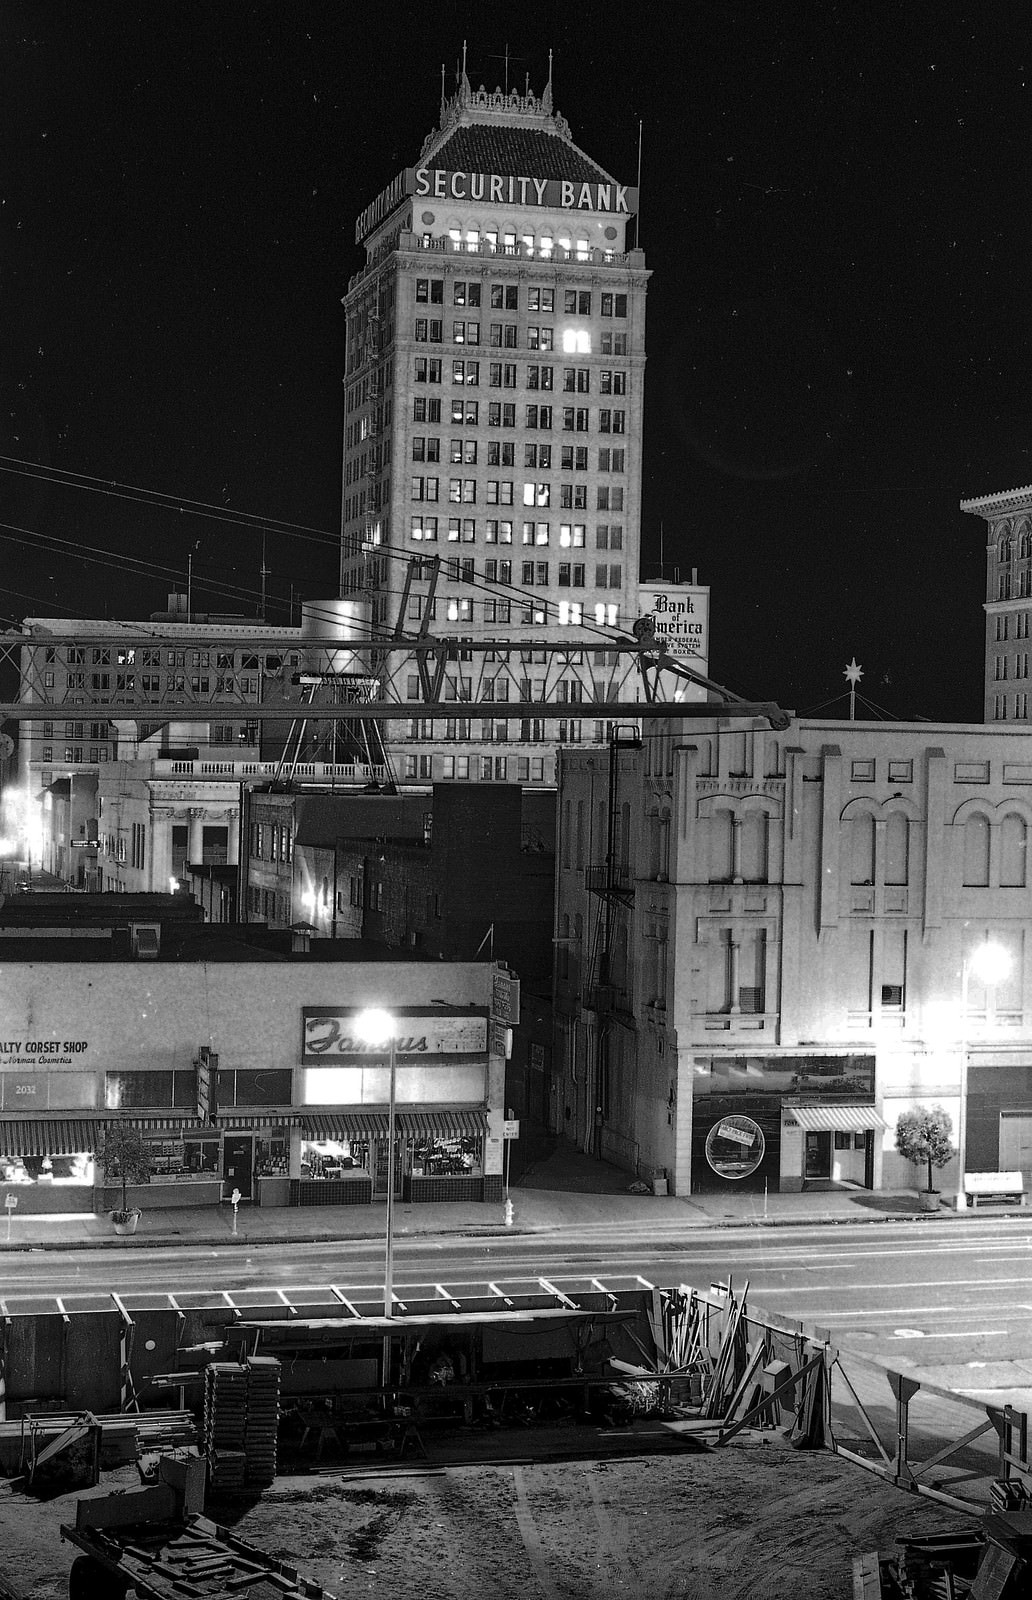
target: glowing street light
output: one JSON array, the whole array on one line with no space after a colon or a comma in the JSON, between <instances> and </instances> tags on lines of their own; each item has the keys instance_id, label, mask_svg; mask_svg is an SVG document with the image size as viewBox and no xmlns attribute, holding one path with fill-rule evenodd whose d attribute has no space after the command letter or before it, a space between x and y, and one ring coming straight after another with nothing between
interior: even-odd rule
<instances>
[{"instance_id":1,"label":"glowing street light","mask_svg":"<svg viewBox=\"0 0 1032 1600\"><path fill-rule=\"evenodd\" d=\"M396 1089L396 1020L390 1012L379 1009L370 1009L359 1014L355 1021L356 1034L368 1045L375 1048L389 1047L388 1163L384 1292L384 1316L391 1319L393 1311L394 1196L395 1177ZM387 1376L386 1365L390 1349L388 1336L385 1340L385 1385Z\"/></svg>"},{"instance_id":2,"label":"glowing street light","mask_svg":"<svg viewBox=\"0 0 1032 1600\"><path fill-rule=\"evenodd\" d=\"M968 1086L968 1001L970 976L972 972L985 988L993 987L1006 978L1012 966L1012 957L1005 948L987 937L964 959L962 970L961 1013L961 1054L960 1103L958 1137L958 1167L957 1210L966 1209L964 1182L966 1158L966 1129Z\"/></svg>"}]
</instances>

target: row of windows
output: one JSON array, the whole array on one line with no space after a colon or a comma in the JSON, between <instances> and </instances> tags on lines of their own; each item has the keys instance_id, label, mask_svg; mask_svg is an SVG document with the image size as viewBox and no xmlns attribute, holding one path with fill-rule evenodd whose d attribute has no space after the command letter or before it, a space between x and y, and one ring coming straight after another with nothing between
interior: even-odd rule
<instances>
[{"instance_id":1,"label":"row of windows","mask_svg":"<svg viewBox=\"0 0 1032 1600\"><path fill-rule=\"evenodd\" d=\"M557 410L551 405L531 404L524 408L524 426L531 430L552 430ZM450 419L453 424L479 426L479 402L458 396L450 401ZM517 407L515 402L489 402L487 408L487 423L489 427L515 428L517 424ZM413 422L439 424L441 420L441 400L434 397L416 396L413 402ZM588 432L590 427L589 408L561 407L558 414L562 430L568 432ZM597 411L598 432L622 435L626 432L626 410L603 407ZM439 361L437 375L426 381L441 382Z\"/></svg>"},{"instance_id":2,"label":"row of windows","mask_svg":"<svg viewBox=\"0 0 1032 1600\"><path fill-rule=\"evenodd\" d=\"M514 480L488 480L480 486L485 504L510 506L516 504ZM437 477L413 475L410 481L410 497L413 501L437 503L441 500L441 480ZM478 482L472 478L452 478L447 481L447 500L459 504L476 504L478 499ZM622 486L598 485L595 492L595 509L622 512L625 508L625 491ZM522 490L522 504L527 507L548 508L552 505L552 485L548 482L523 483ZM559 494L556 503L559 508L587 509L587 485L562 484L558 486ZM415 533L413 525L414 537L426 537Z\"/></svg>"},{"instance_id":3,"label":"row of windows","mask_svg":"<svg viewBox=\"0 0 1032 1600\"><path fill-rule=\"evenodd\" d=\"M1030 638L1030 617L1028 612L998 615L995 620L996 642L1005 642L1011 637L1017 640Z\"/></svg>"},{"instance_id":4,"label":"row of windows","mask_svg":"<svg viewBox=\"0 0 1032 1600\"><path fill-rule=\"evenodd\" d=\"M478 464L479 442L474 438L456 437L447 442L445 459L453 464L474 465ZM419 463L438 463L442 460L441 448L444 441L438 436L414 435L411 442L412 461ZM486 462L488 466L515 466L516 446L514 441L488 440L486 444ZM553 467L553 445L533 442L523 445L523 463L526 467L549 470ZM597 469L601 472L623 473L626 469L626 449L604 446L597 450ZM565 471L588 470L588 446L561 446L559 468ZM587 486L582 484L581 489L586 497Z\"/></svg>"},{"instance_id":5,"label":"row of windows","mask_svg":"<svg viewBox=\"0 0 1032 1600\"><path fill-rule=\"evenodd\" d=\"M410 518L410 537L417 542L438 542L439 533L450 542L476 542L476 518L449 517L445 529L445 519L417 512ZM523 521L521 531L521 542L525 545L546 546L552 543L552 524L547 521ZM511 519L489 519L484 523L485 542L491 544L512 544L515 524ZM596 524L596 549L619 550L623 549L623 523L618 523ZM586 540L586 523L559 523L557 544L562 548L584 548ZM417 573L416 578L422 578L430 574Z\"/></svg>"},{"instance_id":6,"label":"row of windows","mask_svg":"<svg viewBox=\"0 0 1032 1600\"><path fill-rule=\"evenodd\" d=\"M84 747L80 745L64 747L62 759L64 763L75 764L86 762L97 764L105 763L112 759L111 749L105 745ZM53 745L43 745L40 759L44 762L54 761Z\"/></svg>"},{"instance_id":7,"label":"row of windows","mask_svg":"<svg viewBox=\"0 0 1032 1600\"><path fill-rule=\"evenodd\" d=\"M440 601L440 613L437 599L429 600L420 595L412 595L408 603L408 617L435 620L440 616L452 618L455 605L466 608L466 614L470 615L472 602L458 597L447 597ZM546 562L528 562L517 563L520 583L526 587L550 587L550 564ZM588 583L585 563L558 562L556 569L556 579L559 587L585 588ZM593 585L598 588L622 588L624 567L618 563L595 563ZM452 583L476 583L475 562L455 559L447 562L444 574ZM507 585L513 582L513 563L509 561L489 561L484 564L484 580ZM498 600L484 602L494 612Z\"/></svg>"},{"instance_id":8,"label":"row of windows","mask_svg":"<svg viewBox=\"0 0 1032 1600\"><path fill-rule=\"evenodd\" d=\"M996 681L1006 681L1010 676L1016 679L1027 678L1029 674L1029 652L1017 652L1012 659L1004 655L996 655L994 664Z\"/></svg>"},{"instance_id":9,"label":"row of windows","mask_svg":"<svg viewBox=\"0 0 1032 1600\"><path fill-rule=\"evenodd\" d=\"M442 318L415 317L413 325L415 343L442 344L446 342L462 346L481 346L483 325L478 320L453 320L449 326ZM583 328L568 327L561 330L560 342L556 344L554 326L528 323L525 329L527 350L550 352L559 348L563 353L591 355L594 345L592 331ZM493 349L516 350L520 348L519 323L487 323L486 345ZM599 350L602 355L627 355L627 334L610 332L600 335Z\"/></svg>"},{"instance_id":10,"label":"row of windows","mask_svg":"<svg viewBox=\"0 0 1032 1600\"><path fill-rule=\"evenodd\" d=\"M1029 697L1027 691L1018 691L1011 697L1005 694L994 695L993 720L1026 720L1029 715Z\"/></svg>"},{"instance_id":11,"label":"row of windows","mask_svg":"<svg viewBox=\"0 0 1032 1600\"><path fill-rule=\"evenodd\" d=\"M481 609L484 623L506 625L545 626L548 620L548 606L539 602L526 603L494 598L476 604L472 599L456 596L427 604L419 596L409 601L408 615L411 620L427 615L428 620L442 619L452 622L472 624ZM583 602L559 600L552 608L554 620L563 626L580 626L586 620ZM597 602L593 608L594 621L599 625L617 626L618 606L614 603ZM612 565L608 570L608 587L615 588L621 587L621 569ZM598 588L607 586L602 580L606 569L598 568Z\"/></svg>"},{"instance_id":12,"label":"row of windows","mask_svg":"<svg viewBox=\"0 0 1032 1600\"><path fill-rule=\"evenodd\" d=\"M478 776L480 781L503 782L513 781L510 771L517 783L543 782L545 777L545 761L543 757L470 756L426 755L404 755L403 760L403 775L406 779L420 781L463 781Z\"/></svg>"},{"instance_id":13,"label":"row of windows","mask_svg":"<svg viewBox=\"0 0 1032 1600\"><path fill-rule=\"evenodd\" d=\"M565 315L592 316L593 290L565 289L557 292L553 287L528 286L525 290L525 310L532 312L554 313L558 307ZM493 282L488 284L488 305L495 310L520 310L519 284ZM452 280L452 305L474 308L481 307L484 284L479 279L461 280ZM439 277L417 277L415 281L415 299L417 304L444 304L444 279ZM628 311L628 296L624 293L603 291L598 294L598 313L605 318L626 318ZM504 236L515 244L515 234Z\"/></svg>"},{"instance_id":14,"label":"row of windows","mask_svg":"<svg viewBox=\"0 0 1032 1600\"><path fill-rule=\"evenodd\" d=\"M519 387L519 362L491 361L487 363L487 387L515 389ZM480 387L482 361L465 358L456 358L451 361L451 383L467 387ZM527 390L552 391L559 387L556 382L556 367L528 362L526 367L525 386ZM562 393L592 393L591 368L560 368ZM414 360L414 377L416 382L433 384L443 382L443 358L416 356ZM598 391L602 395L625 395L628 391L628 373L622 369L600 369Z\"/></svg>"},{"instance_id":15,"label":"row of windows","mask_svg":"<svg viewBox=\"0 0 1032 1600\"><path fill-rule=\"evenodd\" d=\"M250 832L250 855L257 859L288 863L292 861L292 835L289 825L265 821L252 821Z\"/></svg>"},{"instance_id":16,"label":"row of windows","mask_svg":"<svg viewBox=\"0 0 1032 1600\"><path fill-rule=\"evenodd\" d=\"M250 671L264 670L272 672L281 670L284 664L297 665L300 658L297 654L268 653L264 655L249 651L167 650L131 647L121 648L70 646L63 650L47 645L44 655L45 663L53 665L63 661L69 665L161 667L163 661L168 668L187 667Z\"/></svg>"}]
</instances>

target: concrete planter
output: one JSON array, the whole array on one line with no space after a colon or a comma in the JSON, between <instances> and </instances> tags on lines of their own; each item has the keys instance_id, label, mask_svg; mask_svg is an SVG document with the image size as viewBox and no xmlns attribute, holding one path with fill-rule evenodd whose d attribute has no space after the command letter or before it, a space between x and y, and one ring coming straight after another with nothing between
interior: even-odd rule
<instances>
[{"instance_id":1,"label":"concrete planter","mask_svg":"<svg viewBox=\"0 0 1032 1600\"><path fill-rule=\"evenodd\" d=\"M917 1198L919 1209L924 1212L935 1213L940 1210L941 1196L940 1191L919 1191Z\"/></svg>"},{"instance_id":2,"label":"concrete planter","mask_svg":"<svg viewBox=\"0 0 1032 1600\"><path fill-rule=\"evenodd\" d=\"M117 1212L112 1212L112 1220L113 1230L116 1235L126 1235L135 1234L141 1213L138 1209L127 1213Z\"/></svg>"}]
</instances>

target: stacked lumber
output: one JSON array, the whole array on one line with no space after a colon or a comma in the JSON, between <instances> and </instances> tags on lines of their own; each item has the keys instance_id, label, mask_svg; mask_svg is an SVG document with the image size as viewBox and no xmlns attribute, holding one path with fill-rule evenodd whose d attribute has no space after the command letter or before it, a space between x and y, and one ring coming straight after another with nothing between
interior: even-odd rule
<instances>
[{"instance_id":1,"label":"stacked lumber","mask_svg":"<svg viewBox=\"0 0 1032 1600\"><path fill-rule=\"evenodd\" d=\"M215 1493L237 1493L272 1485L276 1475L280 1380L280 1363L275 1357L249 1357L242 1362L211 1363L204 1371L203 1449L208 1460L210 1485Z\"/></svg>"},{"instance_id":2,"label":"stacked lumber","mask_svg":"<svg viewBox=\"0 0 1032 1600\"><path fill-rule=\"evenodd\" d=\"M277 1358L254 1356L247 1358L248 1384L246 1446L248 1458L247 1482L257 1487L270 1487L276 1478L281 1364Z\"/></svg>"}]
</instances>

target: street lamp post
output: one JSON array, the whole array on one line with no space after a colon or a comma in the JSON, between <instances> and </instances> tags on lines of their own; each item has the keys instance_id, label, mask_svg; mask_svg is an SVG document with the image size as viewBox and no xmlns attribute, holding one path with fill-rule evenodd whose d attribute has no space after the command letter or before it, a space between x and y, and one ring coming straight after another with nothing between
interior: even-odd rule
<instances>
[{"instance_id":1,"label":"street lamp post","mask_svg":"<svg viewBox=\"0 0 1032 1600\"><path fill-rule=\"evenodd\" d=\"M1011 956L1004 947L986 938L962 961L960 1097L958 1127L958 1173L956 1210L965 1210L967 1204L964 1183L967 1139L966 1134L968 1083L968 1004L970 975L973 971L986 989L996 985L1006 977L1011 967Z\"/></svg>"},{"instance_id":2,"label":"street lamp post","mask_svg":"<svg viewBox=\"0 0 1032 1600\"><path fill-rule=\"evenodd\" d=\"M361 1038L371 1046L389 1045L389 1061L388 1159L384 1291L384 1317L390 1319L393 1311L394 1204L396 1121L396 1021L392 1014L383 1010L369 1010L360 1014L356 1023L356 1030ZM384 1341L385 1361L385 1377L390 1348L390 1339L388 1334Z\"/></svg>"}]
</instances>

